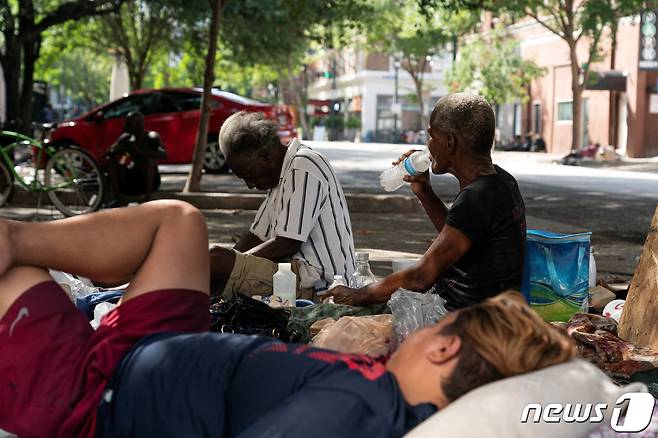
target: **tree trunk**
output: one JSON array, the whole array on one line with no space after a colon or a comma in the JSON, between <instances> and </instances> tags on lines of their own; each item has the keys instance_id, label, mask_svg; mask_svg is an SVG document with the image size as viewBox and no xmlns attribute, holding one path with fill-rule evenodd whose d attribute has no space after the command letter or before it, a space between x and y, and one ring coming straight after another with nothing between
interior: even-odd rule
<instances>
[{"instance_id":1,"label":"tree trunk","mask_svg":"<svg viewBox=\"0 0 658 438\"><path fill-rule=\"evenodd\" d=\"M7 50L3 57L3 62L2 64L5 83L5 101L7 128L14 129L18 128L17 124L20 117L19 112L20 105L19 104L19 79L21 68L21 62L20 51L17 47L7 44Z\"/></svg>"},{"instance_id":2,"label":"tree trunk","mask_svg":"<svg viewBox=\"0 0 658 438\"><path fill-rule=\"evenodd\" d=\"M618 147L617 134L617 93L614 91L609 91L609 130L608 143L616 148ZM611 27L610 31L611 33L611 49L610 58L611 56L610 69L614 72L616 64L615 56L616 58L617 40L617 22L615 21Z\"/></svg>"},{"instance_id":3,"label":"tree trunk","mask_svg":"<svg viewBox=\"0 0 658 438\"><path fill-rule=\"evenodd\" d=\"M221 10L223 5L223 0L214 0L212 7L212 17L210 33L210 39L206 59L204 79L204 87L201 107L201 111L195 147L193 157L192 169L189 174L183 191L185 193L200 191L200 184L202 175L203 161L207 145L207 139L208 125L210 114L210 104L212 96L212 85L214 78L214 69L217 47L217 43L220 21Z\"/></svg>"},{"instance_id":4,"label":"tree trunk","mask_svg":"<svg viewBox=\"0 0 658 438\"><path fill-rule=\"evenodd\" d=\"M582 123L582 93L584 89L586 80L584 80L582 85L580 82L581 69L579 65L576 50L576 44L574 40L573 42L569 42L571 62L572 84L572 133L571 150L574 151L580 149L581 145L583 128Z\"/></svg>"},{"instance_id":5,"label":"tree trunk","mask_svg":"<svg viewBox=\"0 0 658 438\"><path fill-rule=\"evenodd\" d=\"M587 127L583 127L582 112L582 97L583 87L578 84L576 78L576 82L572 84L573 104L572 138L572 142L571 147L572 151L577 150L586 145L581 145L583 129L587 129Z\"/></svg>"},{"instance_id":6,"label":"tree trunk","mask_svg":"<svg viewBox=\"0 0 658 438\"><path fill-rule=\"evenodd\" d=\"M303 98L299 89L296 85L294 77L290 68L287 68L286 72L288 81L289 92L293 99L296 107L300 123L301 123L303 132L303 137L306 139L310 139L310 131L306 111L306 106Z\"/></svg>"},{"instance_id":7,"label":"tree trunk","mask_svg":"<svg viewBox=\"0 0 658 438\"><path fill-rule=\"evenodd\" d=\"M23 48L23 74L19 105L20 109L19 119L21 132L31 134L32 114L32 108L34 77L34 68L36 60L38 56L39 42L39 37L32 39L28 37L24 39L22 46Z\"/></svg>"},{"instance_id":8,"label":"tree trunk","mask_svg":"<svg viewBox=\"0 0 658 438\"><path fill-rule=\"evenodd\" d=\"M415 87L419 105L420 113L419 115L420 129L425 129L427 122L424 109L423 82L423 73L421 72L420 76L416 74L416 72L409 68L408 72L412 78L414 82Z\"/></svg>"}]
</instances>

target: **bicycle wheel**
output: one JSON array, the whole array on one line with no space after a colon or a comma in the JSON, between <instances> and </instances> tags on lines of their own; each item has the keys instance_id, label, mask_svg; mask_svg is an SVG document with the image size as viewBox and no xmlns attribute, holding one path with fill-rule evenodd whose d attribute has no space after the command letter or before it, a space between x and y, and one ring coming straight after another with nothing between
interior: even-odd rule
<instances>
[{"instance_id":1,"label":"bicycle wheel","mask_svg":"<svg viewBox=\"0 0 658 438\"><path fill-rule=\"evenodd\" d=\"M56 151L46 164L45 173L45 184L49 198L55 207L66 216L72 216L97 211L101 206L104 190L104 181L102 172L95 158L85 151L73 148L66 148Z\"/></svg>"},{"instance_id":2,"label":"bicycle wheel","mask_svg":"<svg viewBox=\"0 0 658 438\"><path fill-rule=\"evenodd\" d=\"M13 175L4 163L0 162L0 207L4 205L11 193L13 186Z\"/></svg>"}]
</instances>

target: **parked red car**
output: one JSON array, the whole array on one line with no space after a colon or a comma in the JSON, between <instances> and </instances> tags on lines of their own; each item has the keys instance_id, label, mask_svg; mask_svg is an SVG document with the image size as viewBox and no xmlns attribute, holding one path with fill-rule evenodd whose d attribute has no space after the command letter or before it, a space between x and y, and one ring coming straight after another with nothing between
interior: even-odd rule
<instances>
[{"instance_id":1,"label":"parked red car","mask_svg":"<svg viewBox=\"0 0 658 438\"><path fill-rule=\"evenodd\" d=\"M198 88L173 88L169 89L145 90L136 91L127 96L101 106L77 118L60 123L52 133L53 145L75 144L90 152L95 157L103 163L105 153L123 131L127 114L133 111L140 111L145 117L145 129L158 132L168 153L168 158L161 163L175 164L191 163L198 128L202 90ZM222 123L232 114L239 111L263 112L265 116L276 121L279 127L279 135L285 143L295 135L292 112L287 106L266 104L228 92L213 89L207 151L204 160L204 168L212 173L226 170L225 160L219 149L217 138Z\"/></svg>"}]
</instances>

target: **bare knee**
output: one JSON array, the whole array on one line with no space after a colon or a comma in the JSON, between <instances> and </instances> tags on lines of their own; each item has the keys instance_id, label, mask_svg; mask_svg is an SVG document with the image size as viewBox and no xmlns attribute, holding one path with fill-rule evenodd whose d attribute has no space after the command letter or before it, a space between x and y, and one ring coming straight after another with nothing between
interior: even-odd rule
<instances>
[{"instance_id":1,"label":"bare knee","mask_svg":"<svg viewBox=\"0 0 658 438\"><path fill-rule=\"evenodd\" d=\"M145 207L154 209L159 216L164 220L168 220L180 226L207 229L205 217L203 215L197 208L186 202L177 200L157 200L144 204Z\"/></svg>"},{"instance_id":2,"label":"bare knee","mask_svg":"<svg viewBox=\"0 0 658 438\"><path fill-rule=\"evenodd\" d=\"M13 267L6 271L0 278L0 318L11 305L21 294L37 284L47 281L52 281L52 279L46 270L29 266L21 266L17 267Z\"/></svg>"}]
</instances>

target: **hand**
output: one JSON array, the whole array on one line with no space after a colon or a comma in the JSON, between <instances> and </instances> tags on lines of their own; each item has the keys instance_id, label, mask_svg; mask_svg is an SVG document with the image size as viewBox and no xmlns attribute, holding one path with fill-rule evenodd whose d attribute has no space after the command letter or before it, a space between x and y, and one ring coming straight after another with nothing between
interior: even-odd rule
<instances>
[{"instance_id":1,"label":"hand","mask_svg":"<svg viewBox=\"0 0 658 438\"><path fill-rule=\"evenodd\" d=\"M335 304L343 304L357 306L362 305L367 303L368 295L365 288L356 289L345 286L336 286L328 291L322 298L333 297Z\"/></svg>"},{"instance_id":2,"label":"hand","mask_svg":"<svg viewBox=\"0 0 658 438\"><path fill-rule=\"evenodd\" d=\"M431 187L430 182L429 170L421 174L413 176L409 175L404 176L404 181L410 184L410 188L415 195L419 197L428 193L432 191ZM393 166L398 164L411 155L416 152L418 152L418 150L413 149L406 152L396 161L392 162Z\"/></svg>"}]
</instances>

